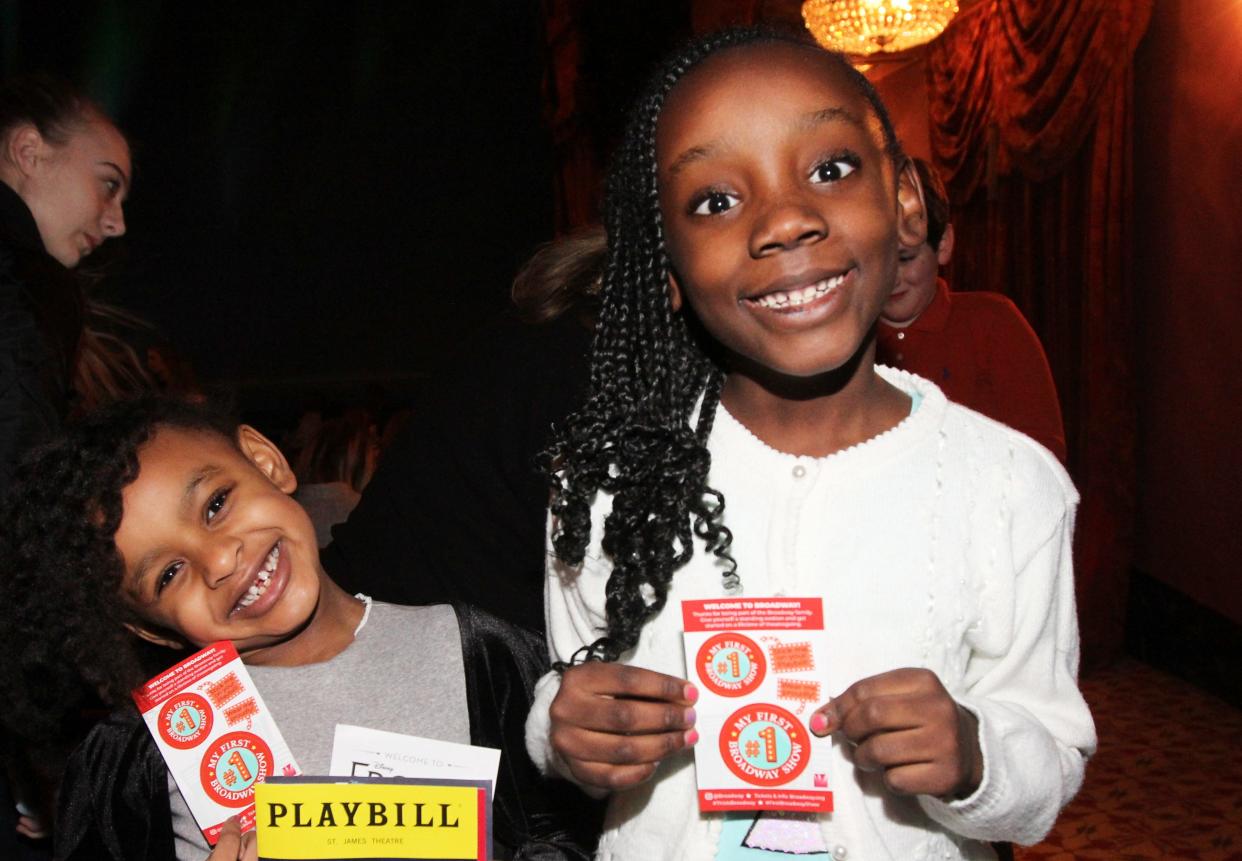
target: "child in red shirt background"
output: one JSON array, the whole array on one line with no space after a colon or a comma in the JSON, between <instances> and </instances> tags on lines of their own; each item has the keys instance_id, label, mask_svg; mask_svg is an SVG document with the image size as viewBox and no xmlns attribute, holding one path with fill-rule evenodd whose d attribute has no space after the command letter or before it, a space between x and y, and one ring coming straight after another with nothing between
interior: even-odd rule
<instances>
[{"instance_id":1,"label":"child in red shirt background","mask_svg":"<svg viewBox=\"0 0 1242 861\"><path fill-rule=\"evenodd\" d=\"M927 240L919 247L902 249L899 282L883 310L877 328L877 362L910 371L937 384L949 398L1027 434L1054 453L1063 464L1066 459L1066 443L1059 402L1048 362L1038 337L1013 302L1002 294L982 291L952 292L938 270L950 261L955 239L946 192L933 167L923 159L913 159L925 193L928 227Z\"/></svg>"}]
</instances>

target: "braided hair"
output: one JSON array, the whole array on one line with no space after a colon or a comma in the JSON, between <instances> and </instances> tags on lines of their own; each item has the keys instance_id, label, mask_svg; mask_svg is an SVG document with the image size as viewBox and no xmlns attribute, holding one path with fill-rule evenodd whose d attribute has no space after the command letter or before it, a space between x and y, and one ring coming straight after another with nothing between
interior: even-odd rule
<instances>
[{"instance_id":1,"label":"braided hair","mask_svg":"<svg viewBox=\"0 0 1242 861\"><path fill-rule=\"evenodd\" d=\"M726 592L736 592L741 582L730 549L732 535L723 522L724 496L708 485L710 457L707 446L724 381L724 371L711 342L689 313L674 314L669 296L669 265L659 202L655 146L657 123L668 95L690 70L719 51L767 42L792 44L818 53L838 67L869 102L882 128L886 153L898 166L905 160L887 112L871 84L840 55L823 52L803 36L777 29L731 29L696 40L669 59L652 79L633 112L606 181L605 214L608 249L602 280L601 306L592 350L589 397L584 406L557 429L543 459L552 492L551 511L557 525L551 540L557 557L570 565L581 565L591 532L591 503L600 490L612 495L612 509L605 521L602 548L613 563L606 590L607 628L603 636L579 651L572 660L616 660L635 645L642 626L664 607L673 573L691 559L695 536L716 556Z\"/></svg>"},{"instance_id":2,"label":"braided hair","mask_svg":"<svg viewBox=\"0 0 1242 861\"><path fill-rule=\"evenodd\" d=\"M0 694L4 699L3 719L12 732L35 741L54 742L66 730L63 721L77 705L97 697L112 707L128 700L129 691L159 668L151 665L152 651L123 625L140 621L119 597L124 566L114 542L122 517L122 491L138 477L140 449L161 426L201 431L235 440L236 423L217 409L166 398L149 397L113 405L84 419L55 440L28 453L19 465L0 516L0 650ZM177 656L161 649L163 667Z\"/></svg>"}]
</instances>

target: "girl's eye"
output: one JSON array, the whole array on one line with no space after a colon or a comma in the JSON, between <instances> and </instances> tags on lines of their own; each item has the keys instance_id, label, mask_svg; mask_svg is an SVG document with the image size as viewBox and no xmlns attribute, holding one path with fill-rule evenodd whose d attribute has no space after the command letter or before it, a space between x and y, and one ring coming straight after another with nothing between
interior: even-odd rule
<instances>
[{"instance_id":1,"label":"girl's eye","mask_svg":"<svg viewBox=\"0 0 1242 861\"><path fill-rule=\"evenodd\" d=\"M732 209L739 201L738 196L722 191L710 191L697 201L692 211L694 215L716 215Z\"/></svg>"},{"instance_id":2,"label":"girl's eye","mask_svg":"<svg viewBox=\"0 0 1242 861\"><path fill-rule=\"evenodd\" d=\"M121 186L120 182L116 179L108 178L103 181L109 197L112 197L119 193Z\"/></svg>"},{"instance_id":3,"label":"girl's eye","mask_svg":"<svg viewBox=\"0 0 1242 861\"><path fill-rule=\"evenodd\" d=\"M852 156L842 156L826 160L816 165L811 172L811 181L815 183L829 183L841 180L855 171L858 166L858 160Z\"/></svg>"},{"instance_id":4,"label":"girl's eye","mask_svg":"<svg viewBox=\"0 0 1242 861\"><path fill-rule=\"evenodd\" d=\"M229 494L229 490L221 490L212 495L208 501L205 512L205 520L210 523L219 513L223 508L228 498Z\"/></svg>"},{"instance_id":5,"label":"girl's eye","mask_svg":"<svg viewBox=\"0 0 1242 861\"><path fill-rule=\"evenodd\" d=\"M181 569L184 563L179 561L167 565L159 574L156 584L156 590L157 594L161 593L172 581L173 579Z\"/></svg>"}]
</instances>

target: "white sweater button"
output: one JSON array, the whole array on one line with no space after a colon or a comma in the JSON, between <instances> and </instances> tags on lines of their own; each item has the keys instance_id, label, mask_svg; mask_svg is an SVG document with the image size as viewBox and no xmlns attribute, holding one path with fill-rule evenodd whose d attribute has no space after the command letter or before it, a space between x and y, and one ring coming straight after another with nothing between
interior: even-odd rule
<instances>
[{"instance_id":1,"label":"white sweater button","mask_svg":"<svg viewBox=\"0 0 1242 861\"><path fill-rule=\"evenodd\" d=\"M832 855L835 861L845 861L848 856L848 850L842 845L838 844L832 848Z\"/></svg>"},{"instance_id":2,"label":"white sweater button","mask_svg":"<svg viewBox=\"0 0 1242 861\"><path fill-rule=\"evenodd\" d=\"M803 478L806 474L807 471L804 465L798 464L793 467L792 474L794 478L799 479Z\"/></svg>"}]
</instances>

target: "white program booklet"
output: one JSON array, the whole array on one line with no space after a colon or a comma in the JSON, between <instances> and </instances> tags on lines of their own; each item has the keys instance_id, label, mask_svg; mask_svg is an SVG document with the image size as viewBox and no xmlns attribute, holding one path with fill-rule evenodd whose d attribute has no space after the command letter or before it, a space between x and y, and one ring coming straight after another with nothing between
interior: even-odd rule
<instances>
[{"instance_id":1,"label":"white program booklet","mask_svg":"<svg viewBox=\"0 0 1242 861\"><path fill-rule=\"evenodd\" d=\"M498 749L466 745L342 724L337 724L329 772L333 776L368 777L450 778L468 780L486 780L495 786L501 753Z\"/></svg>"}]
</instances>

